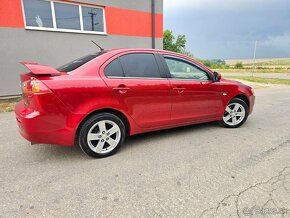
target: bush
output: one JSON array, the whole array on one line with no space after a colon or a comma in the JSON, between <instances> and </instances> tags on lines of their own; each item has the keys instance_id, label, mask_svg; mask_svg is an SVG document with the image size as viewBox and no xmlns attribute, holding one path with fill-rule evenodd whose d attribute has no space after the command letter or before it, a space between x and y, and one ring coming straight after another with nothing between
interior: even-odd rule
<instances>
[{"instance_id":1,"label":"bush","mask_svg":"<svg viewBox=\"0 0 290 218\"><path fill-rule=\"evenodd\" d=\"M242 62L238 62L235 64L235 68L239 69L243 68L243 63Z\"/></svg>"}]
</instances>

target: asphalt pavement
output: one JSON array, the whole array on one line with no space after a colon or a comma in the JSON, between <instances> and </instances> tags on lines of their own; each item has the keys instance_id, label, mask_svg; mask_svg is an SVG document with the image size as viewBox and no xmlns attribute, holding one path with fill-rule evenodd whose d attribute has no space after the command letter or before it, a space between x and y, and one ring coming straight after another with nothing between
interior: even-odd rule
<instances>
[{"instance_id":1,"label":"asphalt pavement","mask_svg":"<svg viewBox=\"0 0 290 218\"><path fill-rule=\"evenodd\" d=\"M77 147L63 147L52 145L31 145L18 134L14 113L0 113L0 217L188 217L263 217L290 217L290 86L276 86L256 90L256 105L253 113L243 127L236 129L227 129L219 127L216 123L197 125L139 135L127 139L125 144L117 154L111 157L103 159L93 159L88 157Z\"/></svg>"}]
</instances>

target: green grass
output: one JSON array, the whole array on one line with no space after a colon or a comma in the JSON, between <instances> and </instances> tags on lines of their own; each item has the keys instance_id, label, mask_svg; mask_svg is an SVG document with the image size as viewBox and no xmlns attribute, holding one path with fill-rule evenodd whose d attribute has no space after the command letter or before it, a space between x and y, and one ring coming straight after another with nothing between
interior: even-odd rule
<instances>
[{"instance_id":1,"label":"green grass","mask_svg":"<svg viewBox=\"0 0 290 218\"><path fill-rule=\"evenodd\" d=\"M255 64L258 66L290 66L290 58L286 58L288 59L275 59L267 61L259 62ZM245 64L245 66L250 66L253 64Z\"/></svg>"},{"instance_id":2,"label":"green grass","mask_svg":"<svg viewBox=\"0 0 290 218\"><path fill-rule=\"evenodd\" d=\"M290 85L290 80L286 79L267 78L254 77L248 76L225 76L227 75L223 76L226 78L233 79L238 79L253 82L257 83L272 84L273 84Z\"/></svg>"},{"instance_id":3,"label":"green grass","mask_svg":"<svg viewBox=\"0 0 290 218\"><path fill-rule=\"evenodd\" d=\"M290 58L274 58L270 59L264 58L266 59L261 58L263 59L257 59L255 60L255 64L256 66L267 67L285 67L283 68L290 66ZM253 59L237 59L235 60L226 60L226 64L229 65L233 67L238 62L242 62L245 67L249 67L253 66Z\"/></svg>"},{"instance_id":4,"label":"green grass","mask_svg":"<svg viewBox=\"0 0 290 218\"><path fill-rule=\"evenodd\" d=\"M283 69L277 68L273 68L255 69L255 70L251 68L246 68L242 69L213 69L213 71L215 71L219 72L223 74L224 73L241 73L239 74L248 73L253 73L251 72L258 73L271 73L276 74L274 73L290 74L290 67L289 69L285 68Z\"/></svg>"}]
</instances>

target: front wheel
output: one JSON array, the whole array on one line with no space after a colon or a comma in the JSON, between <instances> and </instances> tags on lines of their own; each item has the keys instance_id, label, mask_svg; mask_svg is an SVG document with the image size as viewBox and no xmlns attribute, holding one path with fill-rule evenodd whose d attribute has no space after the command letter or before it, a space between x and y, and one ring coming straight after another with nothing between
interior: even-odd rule
<instances>
[{"instance_id":1,"label":"front wheel","mask_svg":"<svg viewBox=\"0 0 290 218\"><path fill-rule=\"evenodd\" d=\"M223 118L219 123L222 126L228 128L235 128L239 127L244 124L248 117L248 106L243 100L236 98L235 98L231 100L227 106L224 113Z\"/></svg>"},{"instance_id":2,"label":"front wheel","mask_svg":"<svg viewBox=\"0 0 290 218\"><path fill-rule=\"evenodd\" d=\"M86 120L82 126L78 135L78 143L81 148L83 152L92 157L98 158L105 157L109 156L115 153L119 149L125 138L126 129L124 124L120 118L112 114L108 113L100 113L93 116Z\"/></svg>"}]
</instances>

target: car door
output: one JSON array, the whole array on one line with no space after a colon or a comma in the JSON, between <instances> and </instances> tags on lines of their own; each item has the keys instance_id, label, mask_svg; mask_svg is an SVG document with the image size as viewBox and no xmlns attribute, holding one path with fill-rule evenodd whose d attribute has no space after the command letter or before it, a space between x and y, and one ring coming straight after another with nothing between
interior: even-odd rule
<instances>
[{"instance_id":1,"label":"car door","mask_svg":"<svg viewBox=\"0 0 290 218\"><path fill-rule=\"evenodd\" d=\"M117 56L108 61L102 69L103 73L103 78L105 82L111 89L113 98L117 101L118 105L131 116L139 127L153 129L157 127L169 125L170 120L171 100L171 89L169 81L164 72L164 68L159 59L157 59L155 54L148 52L135 52L133 53L124 53Z\"/></svg>"},{"instance_id":2,"label":"car door","mask_svg":"<svg viewBox=\"0 0 290 218\"><path fill-rule=\"evenodd\" d=\"M222 101L219 83L214 82L212 81L210 73L198 66L194 63L188 60L177 57L171 56L162 56L163 63L166 65L170 79L171 86L173 91L173 95L171 117L171 124L182 123L188 123L202 121L211 120L215 119L218 115L222 106Z\"/></svg>"}]
</instances>

